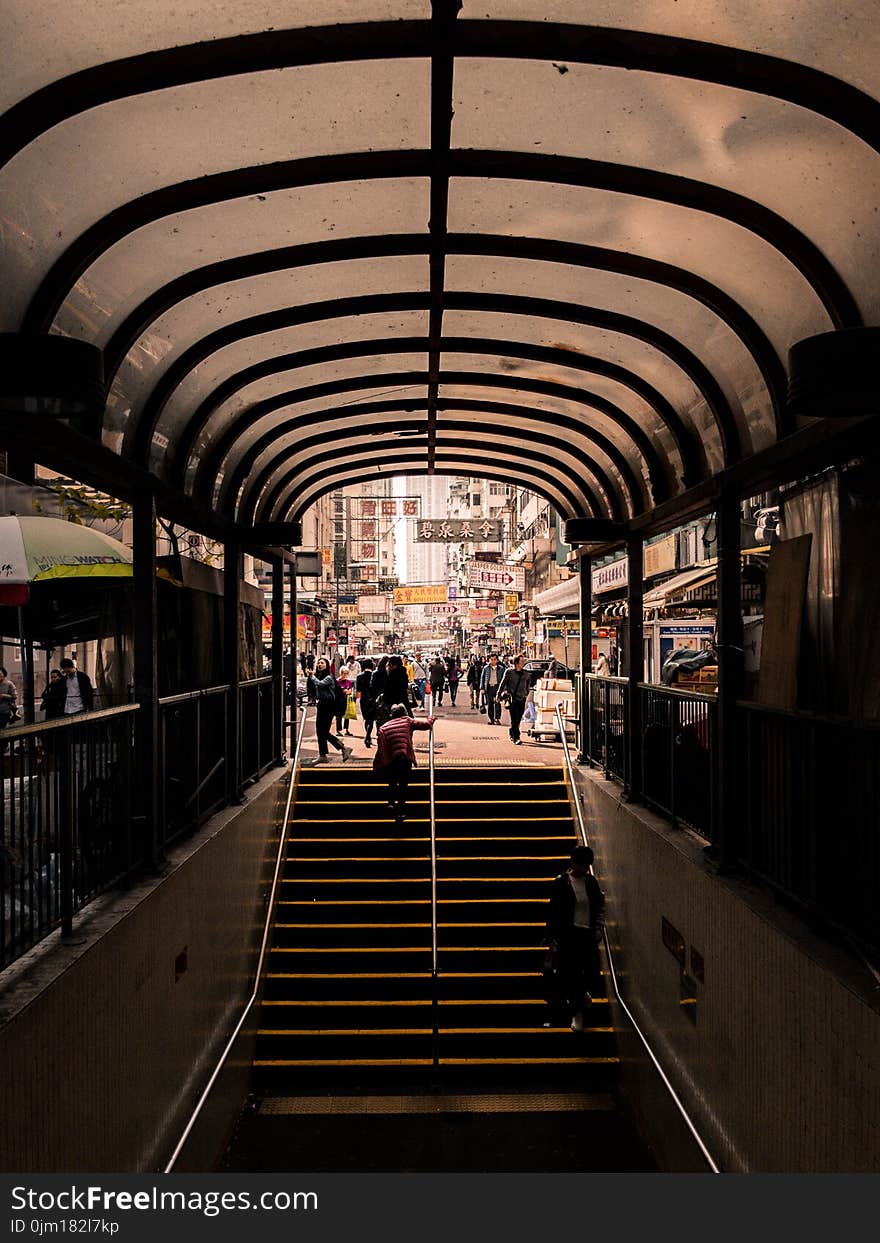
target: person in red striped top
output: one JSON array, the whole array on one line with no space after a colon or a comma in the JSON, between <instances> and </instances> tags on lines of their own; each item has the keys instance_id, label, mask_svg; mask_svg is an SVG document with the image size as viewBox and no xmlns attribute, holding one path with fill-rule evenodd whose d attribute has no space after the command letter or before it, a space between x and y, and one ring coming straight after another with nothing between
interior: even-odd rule
<instances>
[{"instance_id":1,"label":"person in red striped top","mask_svg":"<svg viewBox=\"0 0 880 1243\"><path fill-rule=\"evenodd\" d=\"M414 730L431 730L436 719L432 716L423 720L416 720L408 715L405 705L399 703L392 706L390 719L379 728L377 736L377 752L373 761L373 771L388 781L388 805L394 813L395 824L402 825L405 818L405 803L410 774L416 762L412 738Z\"/></svg>"}]
</instances>

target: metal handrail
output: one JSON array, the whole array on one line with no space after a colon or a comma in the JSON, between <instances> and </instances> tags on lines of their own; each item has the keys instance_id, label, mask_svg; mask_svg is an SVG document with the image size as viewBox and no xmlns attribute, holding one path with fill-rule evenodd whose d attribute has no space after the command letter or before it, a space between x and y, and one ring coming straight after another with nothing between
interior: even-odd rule
<instances>
[{"instance_id":1,"label":"metal handrail","mask_svg":"<svg viewBox=\"0 0 880 1243\"><path fill-rule=\"evenodd\" d=\"M205 1087L163 1172L167 1174L172 1171L207 1101L251 1010L258 999L263 968L270 936L280 875L287 843L287 833L301 753L307 715L304 710L301 718L292 762L290 768L290 780L282 823L271 888L268 901L259 955L254 977L254 987Z\"/></svg>"},{"instance_id":2,"label":"metal handrail","mask_svg":"<svg viewBox=\"0 0 880 1243\"><path fill-rule=\"evenodd\" d=\"M436 831L435 768L434 736L432 727L429 731L429 803L430 825L431 875L432 967L431 971L432 985L431 1008L432 1030L432 1068L435 1073L439 1068L439 990L437 870ZM432 697L429 691L425 698L427 717L431 717Z\"/></svg>"},{"instance_id":3,"label":"metal handrail","mask_svg":"<svg viewBox=\"0 0 880 1243\"><path fill-rule=\"evenodd\" d=\"M638 686L639 690L655 692L659 692L671 698L685 699L689 702L699 701L711 704L718 704L717 694L686 690L654 683L640 682Z\"/></svg>"},{"instance_id":4,"label":"metal handrail","mask_svg":"<svg viewBox=\"0 0 880 1243\"><path fill-rule=\"evenodd\" d=\"M679 1113L708 1165L711 1172L717 1174L721 1172L697 1130L684 1105L663 1069L635 1018L621 995L615 970L613 955L607 931L603 926L603 938L612 985L617 1001L637 1034ZM575 809L579 837L583 845L589 845L580 801L575 786L573 765L561 711L561 706L557 705L555 710L563 749L567 782L570 789L570 799Z\"/></svg>"},{"instance_id":5,"label":"metal handrail","mask_svg":"<svg viewBox=\"0 0 880 1243\"><path fill-rule=\"evenodd\" d=\"M65 716L20 726L7 727L0 732L0 738L4 742L66 728L86 722L90 724L116 716L134 713L140 710L140 705L135 702L97 710L70 714Z\"/></svg>"},{"instance_id":6,"label":"metal handrail","mask_svg":"<svg viewBox=\"0 0 880 1243\"><path fill-rule=\"evenodd\" d=\"M231 688L229 684L221 684L215 686L177 693L159 698L158 702L161 707L194 700L212 695L223 694L229 692Z\"/></svg>"}]
</instances>

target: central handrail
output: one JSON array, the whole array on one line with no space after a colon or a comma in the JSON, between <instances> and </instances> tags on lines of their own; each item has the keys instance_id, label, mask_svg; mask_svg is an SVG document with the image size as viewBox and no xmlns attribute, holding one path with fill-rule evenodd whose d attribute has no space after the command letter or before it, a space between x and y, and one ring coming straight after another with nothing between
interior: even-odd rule
<instances>
[{"instance_id":1,"label":"central handrail","mask_svg":"<svg viewBox=\"0 0 880 1243\"><path fill-rule=\"evenodd\" d=\"M603 938L612 986L617 1000L643 1045L671 1098L709 1167L712 1173L719 1174L720 1170L701 1137L635 1018L621 995L614 966L613 955L607 931L603 926ZM585 846L589 845L580 801L575 784L573 766L560 704L555 708L560 737L562 741L567 783L570 791L570 800L574 805L580 842Z\"/></svg>"},{"instance_id":2,"label":"central handrail","mask_svg":"<svg viewBox=\"0 0 880 1243\"><path fill-rule=\"evenodd\" d=\"M289 785L279 839L271 888L268 901L259 955L255 972L253 989L205 1087L163 1172L167 1174L172 1171L198 1119L231 1052L249 1014L259 997L263 968L270 936L280 876L287 844L287 834L292 802L300 760L307 713L302 711L290 773Z\"/></svg>"},{"instance_id":3,"label":"central handrail","mask_svg":"<svg viewBox=\"0 0 880 1243\"><path fill-rule=\"evenodd\" d=\"M435 757L433 728L429 728L429 805L430 827L432 955L431 976L432 983L431 1004L432 1044L432 1068L435 1073L439 1070L439 993L437 870L435 783ZM429 719L431 715L432 696L429 692L426 696L426 711Z\"/></svg>"}]
</instances>

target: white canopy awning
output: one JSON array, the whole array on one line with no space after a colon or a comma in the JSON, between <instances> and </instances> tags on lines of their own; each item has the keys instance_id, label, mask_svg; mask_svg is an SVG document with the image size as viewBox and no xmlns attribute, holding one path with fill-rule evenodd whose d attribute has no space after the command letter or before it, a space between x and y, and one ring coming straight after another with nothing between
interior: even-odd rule
<instances>
[{"instance_id":1,"label":"white canopy awning","mask_svg":"<svg viewBox=\"0 0 880 1243\"><path fill-rule=\"evenodd\" d=\"M579 580L577 574L567 581L559 583L552 587L535 595L533 602L543 616L576 616L579 611Z\"/></svg>"}]
</instances>

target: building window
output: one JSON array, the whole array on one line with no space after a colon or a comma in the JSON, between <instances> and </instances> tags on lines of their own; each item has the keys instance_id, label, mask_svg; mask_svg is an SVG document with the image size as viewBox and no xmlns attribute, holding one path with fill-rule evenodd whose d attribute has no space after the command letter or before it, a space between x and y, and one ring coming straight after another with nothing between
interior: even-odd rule
<instances>
[{"instance_id":1,"label":"building window","mask_svg":"<svg viewBox=\"0 0 880 1243\"><path fill-rule=\"evenodd\" d=\"M472 494L471 501L473 507L479 507L481 504L481 494Z\"/></svg>"}]
</instances>

